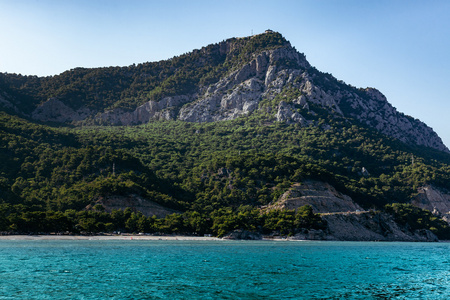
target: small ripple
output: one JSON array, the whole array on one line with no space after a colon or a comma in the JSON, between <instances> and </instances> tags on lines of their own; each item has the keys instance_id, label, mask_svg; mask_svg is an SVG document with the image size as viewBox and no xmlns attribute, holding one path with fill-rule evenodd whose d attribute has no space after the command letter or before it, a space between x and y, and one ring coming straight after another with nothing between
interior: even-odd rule
<instances>
[{"instance_id":1,"label":"small ripple","mask_svg":"<svg viewBox=\"0 0 450 300\"><path fill-rule=\"evenodd\" d=\"M410 270L399 267L393 267L392 270L397 271L410 272Z\"/></svg>"}]
</instances>

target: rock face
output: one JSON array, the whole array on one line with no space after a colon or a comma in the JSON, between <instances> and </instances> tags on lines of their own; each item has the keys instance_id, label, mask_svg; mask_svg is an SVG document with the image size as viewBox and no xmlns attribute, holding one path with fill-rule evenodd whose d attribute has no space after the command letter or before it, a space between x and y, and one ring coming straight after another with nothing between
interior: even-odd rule
<instances>
[{"instance_id":1,"label":"rock face","mask_svg":"<svg viewBox=\"0 0 450 300\"><path fill-rule=\"evenodd\" d=\"M411 231L398 225L391 216L383 213L367 212L362 213L344 214L328 214L321 217L328 223L328 229L323 239L331 240L354 241L412 241L435 242L439 240L430 230L421 230Z\"/></svg>"},{"instance_id":2,"label":"rock face","mask_svg":"<svg viewBox=\"0 0 450 300\"><path fill-rule=\"evenodd\" d=\"M304 55L296 51L286 39L275 47L263 47L252 53L243 61L238 59L232 67L222 67L228 71L213 83L204 84L198 83L193 92L167 97L162 96L159 101L142 102L142 100L132 102L142 104L127 112L122 109L91 110L86 108L74 109L56 98L52 98L35 109L31 116L35 119L43 121L79 123L84 120L107 125L132 125L146 123L152 120L181 120L189 122L209 122L229 120L254 113L269 112L273 120L304 125L315 125L313 121L306 118L308 114L315 115L315 108L324 109L334 116L353 120L375 129L384 134L411 145L419 145L433 148L441 151L450 152L431 128L418 120L400 113L390 104L382 93L373 88L357 89L338 80L331 75L319 72L309 64ZM245 48L246 43L250 44L255 37L264 40L265 34L269 45L271 32L267 32L260 35L239 39L232 39L219 43L215 49L221 54L238 57L240 52L235 49ZM198 66L204 64L210 54L205 49L195 50L190 54L197 59Z\"/></svg>"},{"instance_id":3,"label":"rock face","mask_svg":"<svg viewBox=\"0 0 450 300\"><path fill-rule=\"evenodd\" d=\"M450 191L445 190L436 188L431 185L427 185L418 189L418 194L413 200L412 198L411 204L420 208L431 211L433 214L442 218L446 221L450 223Z\"/></svg>"},{"instance_id":4,"label":"rock face","mask_svg":"<svg viewBox=\"0 0 450 300\"><path fill-rule=\"evenodd\" d=\"M0 107L1 107L7 110L11 110L16 113L20 112L19 111L19 109L12 103L10 98L11 98L8 94L0 91Z\"/></svg>"},{"instance_id":5,"label":"rock face","mask_svg":"<svg viewBox=\"0 0 450 300\"><path fill-rule=\"evenodd\" d=\"M277 62L284 60L290 60L301 69L310 68L309 64L303 56L289 46L286 48L280 48L273 50L267 50L255 55L253 59L239 69L232 72L214 84L204 89L204 93L199 95L198 99L193 103L182 108L180 112L179 119L186 121L197 122L206 122L227 120L234 119L242 115L246 115L256 110L263 99L269 97L273 94L278 94L284 86L286 81L283 77L288 75L286 70L281 69L277 71ZM294 80L293 76L290 81Z\"/></svg>"},{"instance_id":6,"label":"rock face","mask_svg":"<svg viewBox=\"0 0 450 300\"><path fill-rule=\"evenodd\" d=\"M169 209L149 200L137 195L120 196L118 195L113 195L109 196L100 197L96 202L96 204L101 204L105 211L109 213L113 210L117 210L119 209L124 210L127 208L131 208L135 212L139 211L146 216L155 216L158 218L163 218L169 214L178 213L177 211ZM91 205L85 209L92 209Z\"/></svg>"},{"instance_id":7,"label":"rock face","mask_svg":"<svg viewBox=\"0 0 450 300\"><path fill-rule=\"evenodd\" d=\"M120 109L105 112L100 114L99 119L104 123L116 125L134 125L146 123L152 120L165 120L176 119L181 106L191 100L191 98L187 96L181 95L182 96L167 97L158 102L150 101L138 107L133 112L127 112Z\"/></svg>"},{"instance_id":8,"label":"rock face","mask_svg":"<svg viewBox=\"0 0 450 300\"><path fill-rule=\"evenodd\" d=\"M256 232L252 232L244 230L234 230L234 231L230 233L223 237L224 239L241 240L260 240L262 239L262 235L260 233Z\"/></svg>"},{"instance_id":9,"label":"rock face","mask_svg":"<svg viewBox=\"0 0 450 300\"><path fill-rule=\"evenodd\" d=\"M32 113L32 117L33 119L46 122L46 121L63 123L65 122L80 121L84 119L89 116L92 112L86 108L82 108L76 111L71 108L56 98L50 98L45 102L38 106Z\"/></svg>"},{"instance_id":10,"label":"rock face","mask_svg":"<svg viewBox=\"0 0 450 300\"><path fill-rule=\"evenodd\" d=\"M403 142L410 145L419 145L428 147L447 152L449 151L437 134L432 129L422 122L418 120L400 113L389 103L384 95L376 89L371 88L367 88L363 90L367 97L363 97L349 93L343 93L338 101L339 105L349 107L348 111L346 115L356 119L362 123L371 127L388 136L398 139Z\"/></svg>"},{"instance_id":11,"label":"rock face","mask_svg":"<svg viewBox=\"0 0 450 300\"><path fill-rule=\"evenodd\" d=\"M267 209L296 209L305 205L310 205L312 208L314 213L348 212L363 211L361 207L353 201L350 197L339 192L333 187L327 183L316 181L306 181L304 182L295 184L286 192L281 196L279 200L268 207Z\"/></svg>"},{"instance_id":12,"label":"rock face","mask_svg":"<svg viewBox=\"0 0 450 300\"><path fill-rule=\"evenodd\" d=\"M268 206L266 209L296 209L305 205L310 205L313 209L313 213L320 213L322 218L327 224L327 230L307 230L296 235L293 239L322 240L363 241L438 241L437 237L430 231L426 230L419 230L413 231L396 223L391 215L385 213L370 211L365 211L348 196L337 191L334 187L327 183L309 180L299 184L295 184L274 203Z\"/></svg>"}]
</instances>

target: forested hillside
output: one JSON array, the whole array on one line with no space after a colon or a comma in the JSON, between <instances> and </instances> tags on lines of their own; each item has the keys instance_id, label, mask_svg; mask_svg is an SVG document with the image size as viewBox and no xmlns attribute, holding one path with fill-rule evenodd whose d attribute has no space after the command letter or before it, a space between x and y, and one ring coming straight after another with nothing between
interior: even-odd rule
<instances>
[{"instance_id":1,"label":"forested hillside","mask_svg":"<svg viewBox=\"0 0 450 300\"><path fill-rule=\"evenodd\" d=\"M261 213L260 208L279 198L294 183L313 178L330 183L368 209L381 210L389 203L408 203L419 187L427 183L449 189L450 175L449 158L447 154L424 148L413 149L399 142L382 137L377 132L355 126L337 122L331 127L324 128L311 126L306 128L282 123L260 124L259 119L245 118L232 121L202 124L174 121L156 122L134 127L109 127L55 128L35 124L1 113L2 134L1 169L2 230L23 232L36 231L131 231L224 234L235 229L257 230L268 233L274 231L293 234L301 228L325 228L322 220L306 208L296 213L287 211ZM137 195L180 212L162 219L158 219L130 210L106 213L96 200L109 195ZM361 173L363 167L371 174L366 176Z\"/></svg>"},{"instance_id":2,"label":"forested hillside","mask_svg":"<svg viewBox=\"0 0 450 300\"><path fill-rule=\"evenodd\" d=\"M327 183L360 205L373 220L392 219L405 231L429 230L441 238L450 238L449 224L441 219L447 212L429 212L410 205L424 186L432 186L447 196L450 192L450 153L435 132L420 121L397 112L379 91L372 89L357 89L313 68L279 33L268 31L264 34L243 38L234 38L164 61L121 67L71 70L57 76L43 78L0 73L0 231L12 233L49 232L91 233L120 231L135 232L227 235L237 228L267 235L294 235L314 230L327 233L328 223L308 205L292 210L268 209L291 188L308 180Z\"/></svg>"}]
</instances>

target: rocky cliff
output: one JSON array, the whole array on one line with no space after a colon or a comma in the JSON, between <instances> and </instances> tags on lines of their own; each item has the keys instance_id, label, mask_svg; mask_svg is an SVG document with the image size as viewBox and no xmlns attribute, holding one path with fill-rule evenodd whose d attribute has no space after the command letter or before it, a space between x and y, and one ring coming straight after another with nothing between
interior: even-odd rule
<instances>
[{"instance_id":1,"label":"rocky cliff","mask_svg":"<svg viewBox=\"0 0 450 300\"><path fill-rule=\"evenodd\" d=\"M154 202L134 194L131 194L126 196L116 195L103 196L98 198L94 203L94 205L89 205L85 208L88 210L92 210L97 205L101 205L104 211L110 213L114 210L124 210L129 207L133 212L141 212L145 216L155 216L158 218L163 218L170 214L179 213L178 211L164 207Z\"/></svg>"},{"instance_id":2,"label":"rocky cliff","mask_svg":"<svg viewBox=\"0 0 450 300\"><path fill-rule=\"evenodd\" d=\"M380 212L361 212L357 213L334 213L322 215L322 217L327 223L327 230L315 230L296 235L293 239L329 240L354 241L400 241L423 242L435 242L439 240L431 231L423 229L419 230L412 230L405 226L401 226L393 220L393 216Z\"/></svg>"},{"instance_id":3,"label":"rocky cliff","mask_svg":"<svg viewBox=\"0 0 450 300\"><path fill-rule=\"evenodd\" d=\"M16 113L20 113L20 110L13 104L14 100L9 94L5 92L0 90L0 108L2 108L6 110L6 111L10 111Z\"/></svg>"},{"instance_id":4,"label":"rocky cliff","mask_svg":"<svg viewBox=\"0 0 450 300\"><path fill-rule=\"evenodd\" d=\"M412 199L411 204L417 207L427 210L431 212L435 215L442 218L450 224L450 191L441 188L437 188L432 185L427 185L422 187L418 191L418 195Z\"/></svg>"},{"instance_id":5,"label":"rocky cliff","mask_svg":"<svg viewBox=\"0 0 450 300\"><path fill-rule=\"evenodd\" d=\"M268 206L267 209L296 209L305 205L310 205L315 213L349 212L363 211L363 209L348 196L337 191L334 187L327 183L312 180L308 180L301 183L296 183L275 202Z\"/></svg>"},{"instance_id":6,"label":"rocky cliff","mask_svg":"<svg viewBox=\"0 0 450 300\"><path fill-rule=\"evenodd\" d=\"M79 121L83 120L91 115L92 111L85 107L75 110L65 104L57 98L50 98L49 100L43 103L36 108L32 113L31 117L35 120L47 122L56 122L61 123Z\"/></svg>"},{"instance_id":7,"label":"rocky cliff","mask_svg":"<svg viewBox=\"0 0 450 300\"><path fill-rule=\"evenodd\" d=\"M436 241L438 240L435 234L428 230L412 230L406 226L402 226L396 223L392 215L377 211L365 211L348 196L337 191L334 187L327 183L318 181L308 180L304 182L295 184L276 201L264 209L270 210L273 209L297 209L305 205L310 205L315 213L320 213L323 220L326 221L327 226L326 230L306 230L302 233L297 234L293 239L323 240L364 241ZM448 205L450 199L446 199L440 204ZM428 205L422 205L424 209L428 209Z\"/></svg>"}]
</instances>

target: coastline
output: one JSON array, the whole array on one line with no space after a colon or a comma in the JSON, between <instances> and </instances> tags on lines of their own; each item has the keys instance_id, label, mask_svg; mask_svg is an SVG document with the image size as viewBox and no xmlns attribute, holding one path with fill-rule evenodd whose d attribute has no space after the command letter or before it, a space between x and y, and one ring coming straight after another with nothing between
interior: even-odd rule
<instances>
[{"instance_id":1,"label":"coastline","mask_svg":"<svg viewBox=\"0 0 450 300\"><path fill-rule=\"evenodd\" d=\"M166 241L174 241L178 240L183 241L216 241L239 240L241 239L218 238L216 237L194 236L172 235L163 236L165 235L158 236L150 235L134 235L130 234L112 235L62 235L51 234L47 235L0 235L0 241L23 241L54 240L52 241L61 240L95 240L99 241L104 240L130 240L153 241L163 240ZM264 237L259 241L295 241L299 242L312 241L320 241L324 242L331 241L340 241L338 240L325 240L303 239L281 238L283 237L270 238ZM365 242L383 242L379 240L346 240L344 241ZM390 240L385 242L425 242L423 241ZM438 243L450 243L450 240L439 240Z\"/></svg>"},{"instance_id":2,"label":"coastline","mask_svg":"<svg viewBox=\"0 0 450 300\"><path fill-rule=\"evenodd\" d=\"M94 235L90 236L86 235L0 235L0 241L5 240L190 240L201 241L222 240L221 238L213 237L191 236L162 236L140 235Z\"/></svg>"}]
</instances>

